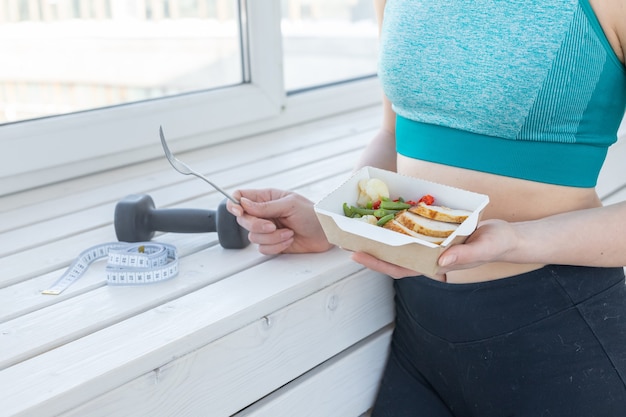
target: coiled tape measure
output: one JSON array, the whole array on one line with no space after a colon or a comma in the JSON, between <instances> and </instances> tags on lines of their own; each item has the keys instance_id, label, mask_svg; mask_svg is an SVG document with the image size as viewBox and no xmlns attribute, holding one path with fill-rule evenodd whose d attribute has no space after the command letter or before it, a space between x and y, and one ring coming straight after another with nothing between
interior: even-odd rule
<instances>
[{"instance_id":1,"label":"coiled tape measure","mask_svg":"<svg viewBox=\"0 0 626 417\"><path fill-rule=\"evenodd\" d=\"M162 243L144 242L135 243L113 242L95 246L83 251L60 278L49 288L43 291L42 294L57 295L61 293L81 277L91 264L101 258L108 257L106 269L106 277L108 285L137 285L148 284L167 280L172 278L178 274L178 260L177 251L174 246Z\"/></svg>"}]
</instances>

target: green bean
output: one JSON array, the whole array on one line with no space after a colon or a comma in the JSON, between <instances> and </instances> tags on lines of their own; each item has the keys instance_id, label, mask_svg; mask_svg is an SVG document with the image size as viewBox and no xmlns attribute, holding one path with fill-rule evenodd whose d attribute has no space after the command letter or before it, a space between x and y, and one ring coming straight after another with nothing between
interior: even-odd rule
<instances>
[{"instance_id":1,"label":"green bean","mask_svg":"<svg viewBox=\"0 0 626 417\"><path fill-rule=\"evenodd\" d=\"M396 202L392 201L382 201L380 207L381 209L398 210L402 210L407 209L411 207L411 205L400 201Z\"/></svg>"},{"instance_id":2,"label":"green bean","mask_svg":"<svg viewBox=\"0 0 626 417\"><path fill-rule=\"evenodd\" d=\"M382 217L377 221L377 225L380 226L384 226L388 221L392 220L395 216L394 212L390 214L388 214Z\"/></svg>"},{"instance_id":3,"label":"green bean","mask_svg":"<svg viewBox=\"0 0 626 417\"><path fill-rule=\"evenodd\" d=\"M364 208L360 207L350 206L350 210L351 209L353 213L363 215L373 215L375 212L375 210L371 209Z\"/></svg>"},{"instance_id":4,"label":"green bean","mask_svg":"<svg viewBox=\"0 0 626 417\"><path fill-rule=\"evenodd\" d=\"M353 217L354 215L354 213L351 208L348 204L344 202L343 205L343 212L346 217Z\"/></svg>"},{"instance_id":5,"label":"green bean","mask_svg":"<svg viewBox=\"0 0 626 417\"><path fill-rule=\"evenodd\" d=\"M377 209L373 214L378 218L381 218L390 214L395 214L402 210Z\"/></svg>"},{"instance_id":6,"label":"green bean","mask_svg":"<svg viewBox=\"0 0 626 417\"><path fill-rule=\"evenodd\" d=\"M375 215L376 210L364 208L346 204L348 203L343 203L343 212L345 216L353 218L357 217L361 217L365 215Z\"/></svg>"}]
</instances>

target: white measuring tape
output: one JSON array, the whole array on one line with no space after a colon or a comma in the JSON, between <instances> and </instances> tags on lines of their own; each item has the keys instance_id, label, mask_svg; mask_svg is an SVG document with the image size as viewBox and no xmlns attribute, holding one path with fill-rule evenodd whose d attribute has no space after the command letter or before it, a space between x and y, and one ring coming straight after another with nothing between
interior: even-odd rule
<instances>
[{"instance_id":1,"label":"white measuring tape","mask_svg":"<svg viewBox=\"0 0 626 417\"><path fill-rule=\"evenodd\" d=\"M108 285L140 285L168 280L178 274L178 260L176 248L171 245L161 243L145 242L136 243L114 242L95 246L83 251L67 270L49 289L42 291L42 294L53 295L58 295L81 277L88 268L94 261L109 256L106 268L106 276Z\"/></svg>"}]
</instances>

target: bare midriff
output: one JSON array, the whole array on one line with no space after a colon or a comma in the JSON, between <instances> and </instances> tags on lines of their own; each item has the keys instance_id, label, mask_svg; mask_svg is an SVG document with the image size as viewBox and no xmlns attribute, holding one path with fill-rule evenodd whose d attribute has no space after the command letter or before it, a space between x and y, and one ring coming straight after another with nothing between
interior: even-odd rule
<instances>
[{"instance_id":1,"label":"bare midriff","mask_svg":"<svg viewBox=\"0 0 626 417\"><path fill-rule=\"evenodd\" d=\"M511 222L518 222L538 219L560 213L601 206L601 202L594 188L579 188L540 183L448 166L414 159L398 155L397 168L399 173L488 195L490 201L483 213L482 220L491 219L499 219ZM477 282L503 278L531 271L542 267L543 265L533 264L490 263L476 268L451 272L447 274L447 281L451 283Z\"/></svg>"}]
</instances>

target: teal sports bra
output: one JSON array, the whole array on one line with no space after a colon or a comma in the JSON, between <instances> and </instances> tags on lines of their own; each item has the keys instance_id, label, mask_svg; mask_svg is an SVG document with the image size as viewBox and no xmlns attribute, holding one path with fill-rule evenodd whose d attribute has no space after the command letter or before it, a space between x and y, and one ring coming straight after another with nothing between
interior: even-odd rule
<instances>
[{"instance_id":1,"label":"teal sports bra","mask_svg":"<svg viewBox=\"0 0 626 417\"><path fill-rule=\"evenodd\" d=\"M392 103L397 116L396 131L397 150L400 154L417 159L539 182L578 187L594 187L609 146L616 142L618 129L626 108L626 71L609 44L596 17L587 0L456 0L452 1L424 0L387 0L381 36L379 76L383 90Z\"/></svg>"}]
</instances>

